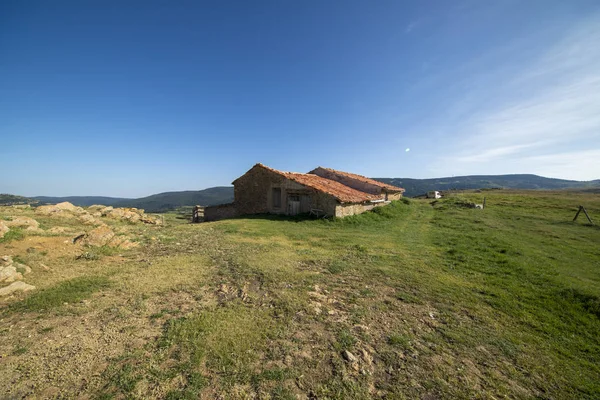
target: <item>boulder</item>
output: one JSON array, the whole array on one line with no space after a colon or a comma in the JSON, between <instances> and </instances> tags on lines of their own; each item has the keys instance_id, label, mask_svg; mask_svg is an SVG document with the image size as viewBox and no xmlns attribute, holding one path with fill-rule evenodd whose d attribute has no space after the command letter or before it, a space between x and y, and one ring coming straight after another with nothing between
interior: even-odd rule
<instances>
[{"instance_id":1,"label":"boulder","mask_svg":"<svg viewBox=\"0 0 600 400\"><path fill-rule=\"evenodd\" d=\"M27 227L28 230L34 230L39 228L39 223L35 219L27 217L19 216L21 217L13 217L11 221L6 221L5 224L9 227Z\"/></svg>"},{"instance_id":2,"label":"boulder","mask_svg":"<svg viewBox=\"0 0 600 400\"><path fill-rule=\"evenodd\" d=\"M105 216L113 210L113 207L111 206L107 206L109 207L105 207L100 210L102 216Z\"/></svg>"},{"instance_id":3,"label":"boulder","mask_svg":"<svg viewBox=\"0 0 600 400\"><path fill-rule=\"evenodd\" d=\"M0 258L0 282L4 282L8 283L23 279L23 274L27 274L33 272L29 266L15 262L13 260L11 256L4 256Z\"/></svg>"},{"instance_id":4,"label":"boulder","mask_svg":"<svg viewBox=\"0 0 600 400\"><path fill-rule=\"evenodd\" d=\"M11 265L12 266L8 266L1 268L0 269L0 282L5 282L7 283L12 282L23 279L23 278L22 274L18 272L15 266Z\"/></svg>"},{"instance_id":5,"label":"boulder","mask_svg":"<svg viewBox=\"0 0 600 400\"><path fill-rule=\"evenodd\" d=\"M157 217L155 217L144 214L141 218L141 221L147 224L151 224L160 225L162 224L162 222L161 218Z\"/></svg>"},{"instance_id":6,"label":"boulder","mask_svg":"<svg viewBox=\"0 0 600 400\"><path fill-rule=\"evenodd\" d=\"M82 243L91 246L101 246L108 245L110 241L114 238L115 234L108 226L102 225L88 232L82 239Z\"/></svg>"},{"instance_id":7,"label":"boulder","mask_svg":"<svg viewBox=\"0 0 600 400\"><path fill-rule=\"evenodd\" d=\"M78 218L83 224L88 225L100 225L104 224L93 216L86 212L87 213L82 213Z\"/></svg>"},{"instance_id":8,"label":"boulder","mask_svg":"<svg viewBox=\"0 0 600 400\"><path fill-rule=\"evenodd\" d=\"M45 206L40 206L35 209L35 213L46 216L59 216L67 218L73 218L74 216L73 214L69 212L59 208L54 205L43 205Z\"/></svg>"},{"instance_id":9,"label":"boulder","mask_svg":"<svg viewBox=\"0 0 600 400\"><path fill-rule=\"evenodd\" d=\"M72 203L68 202L62 202L55 205L56 208L62 210L77 213L84 211L83 208L75 206Z\"/></svg>"},{"instance_id":10,"label":"boulder","mask_svg":"<svg viewBox=\"0 0 600 400\"><path fill-rule=\"evenodd\" d=\"M55 205L50 205L40 206L35 209L36 213L43 215L51 216L58 215L64 217L71 218L75 216L86 212L83 208L75 206L71 203L67 202L63 202Z\"/></svg>"},{"instance_id":11,"label":"boulder","mask_svg":"<svg viewBox=\"0 0 600 400\"><path fill-rule=\"evenodd\" d=\"M134 223L141 221L141 217L137 210L138 209L124 208L116 208L107 213L106 217L113 219L121 220L125 220Z\"/></svg>"},{"instance_id":12,"label":"boulder","mask_svg":"<svg viewBox=\"0 0 600 400\"><path fill-rule=\"evenodd\" d=\"M10 230L8 226L6 225L4 221L0 221L0 238L3 238L6 233Z\"/></svg>"},{"instance_id":13,"label":"boulder","mask_svg":"<svg viewBox=\"0 0 600 400\"><path fill-rule=\"evenodd\" d=\"M8 286L1 288L0 289L0 296L6 296L11 294L17 291L21 291L25 292L30 291L35 289L35 286L27 284L23 282L19 281L17 281Z\"/></svg>"}]
</instances>

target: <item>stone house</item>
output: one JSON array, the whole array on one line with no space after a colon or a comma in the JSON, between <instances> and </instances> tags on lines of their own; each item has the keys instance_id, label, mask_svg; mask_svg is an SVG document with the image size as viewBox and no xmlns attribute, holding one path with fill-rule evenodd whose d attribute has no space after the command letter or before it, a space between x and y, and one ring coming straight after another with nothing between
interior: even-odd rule
<instances>
[{"instance_id":1,"label":"stone house","mask_svg":"<svg viewBox=\"0 0 600 400\"><path fill-rule=\"evenodd\" d=\"M386 184L358 175L320 167L308 173L298 173L279 171L259 163L234 181L234 203L204 207L204 221L211 221L243 215L269 213L274 214L295 215L303 213L311 213L320 216L330 216L341 217L361 213L386 204L392 200L401 199L404 189Z\"/></svg>"}]
</instances>

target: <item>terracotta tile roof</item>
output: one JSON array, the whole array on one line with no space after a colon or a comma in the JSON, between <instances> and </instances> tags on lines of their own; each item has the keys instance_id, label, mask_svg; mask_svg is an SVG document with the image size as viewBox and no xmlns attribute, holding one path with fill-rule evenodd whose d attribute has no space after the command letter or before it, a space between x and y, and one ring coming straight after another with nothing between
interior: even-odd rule
<instances>
[{"instance_id":1,"label":"terracotta tile roof","mask_svg":"<svg viewBox=\"0 0 600 400\"><path fill-rule=\"evenodd\" d=\"M330 172L338 175L343 176L373 185L380 187L390 192L404 192L405 189L374 180L361 175L345 172L323 167L318 167Z\"/></svg>"},{"instance_id":2,"label":"terracotta tile roof","mask_svg":"<svg viewBox=\"0 0 600 400\"><path fill-rule=\"evenodd\" d=\"M259 163L256 165L283 176L302 185L312 188L316 190L330 195L342 203L361 203L373 200L382 200L382 196L373 195L354 189L335 181L321 177L317 175L310 174L280 171L269 167Z\"/></svg>"}]
</instances>

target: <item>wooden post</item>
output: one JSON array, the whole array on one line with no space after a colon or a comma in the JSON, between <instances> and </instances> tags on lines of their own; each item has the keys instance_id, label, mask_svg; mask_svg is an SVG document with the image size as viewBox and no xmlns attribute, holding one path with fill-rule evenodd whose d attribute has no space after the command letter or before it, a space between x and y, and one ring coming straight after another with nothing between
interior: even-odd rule
<instances>
[{"instance_id":1,"label":"wooden post","mask_svg":"<svg viewBox=\"0 0 600 400\"><path fill-rule=\"evenodd\" d=\"M590 223L590 224L594 225L593 221L592 220L588 214L585 208L581 205L580 205L578 210L573 220L573 223L577 219L582 209L587 218Z\"/></svg>"},{"instance_id":2,"label":"wooden post","mask_svg":"<svg viewBox=\"0 0 600 400\"><path fill-rule=\"evenodd\" d=\"M483 209L485 209L486 203L486 199L484 196L483 203Z\"/></svg>"},{"instance_id":3,"label":"wooden post","mask_svg":"<svg viewBox=\"0 0 600 400\"><path fill-rule=\"evenodd\" d=\"M580 205L578 210L573 220L573 222L576 221L576 220L578 217L582 209L582 206Z\"/></svg>"},{"instance_id":4,"label":"wooden post","mask_svg":"<svg viewBox=\"0 0 600 400\"><path fill-rule=\"evenodd\" d=\"M584 212L587 218L592 225L594 225L593 221L591 219L588 214L586 210L582 205L581 208Z\"/></svg>"}]
</instances>

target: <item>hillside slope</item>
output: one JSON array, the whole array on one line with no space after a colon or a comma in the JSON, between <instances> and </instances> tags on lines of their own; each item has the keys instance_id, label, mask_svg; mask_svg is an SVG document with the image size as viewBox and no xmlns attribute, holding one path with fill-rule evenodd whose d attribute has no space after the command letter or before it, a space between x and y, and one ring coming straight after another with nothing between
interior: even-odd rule
<instances>
[{"instance_id":1,"label":"hillside slope","mask_svg":"<svg viewBox=\"0 0 600 400\"><path fill-rule=\"evenodd\" d=\"M10 205L27 204L31 204L37 202L29 198L21 196L9 194L0 194L0 205Z\"/></svg>"},{"instance_id":2,"label":"hillside slope","mask_svg":"<svg viewBox=\"0 0 600 400\"><path fill-rule=\"evenodd\" d=\"M121 201L130 200L125 198L119 198L103 196L76 196L58 197L42 196L38 196L31 199L37 200L42 203L51 204L56 204L62 202L69 202L77 206L83 207L87 207L93 205L101 205L112 206Z\"/></svg>"},{"instance_id":3,"label":"hillside slope","mask_svg":"<svg viewBox=\"0 0 600 400\"><path fill-rule=\"evenodd\" d=\"M406 189L405 196L412 197L424 194L429 191L436 190L449 190L495 188L518 189L546 189L550 190L572 188L594 188L600 187L600 180L588 181L579 181L548 178L530 174L517 174L513 175L478 175L423 179L399 178L373 178L379 181L405 188Z\"/></svg>"},{"instance_id":4,"label":"hillside slope","mask_svg":"<svg viewBox=\"0 0 600 400\"><path fill-rule=\"evenodd\" d=\"M118 207L134 207L143 209L149 212L160 212L173 210L179 207L186 206L201 205L206 206L227 203L233 201L233 187L213 187L207 189L196 191L187 191L167 192L136 199L95 196L84 196L54 197L42 196L31 198L42 203L53 204L67 201L77 206L86 207L95 204L99 204ZM14 196L24 199L24 197Z\"/></svg>"},{"instance_id":5,"label":"hillside slope","mask_svg":"<svg viewBox=\"0 0 600 400\"><path fill-rule=\"evenodd\" d=\"M168 192L152 195L144 198L123 200L115 203L114 206L123 207L132 207L141 208L149 212L159 212L171 210L184 206L200 205L207 206L227 203L233 201L233 187L214 187L197 191Z\"/></svg>"}]
</instances>

